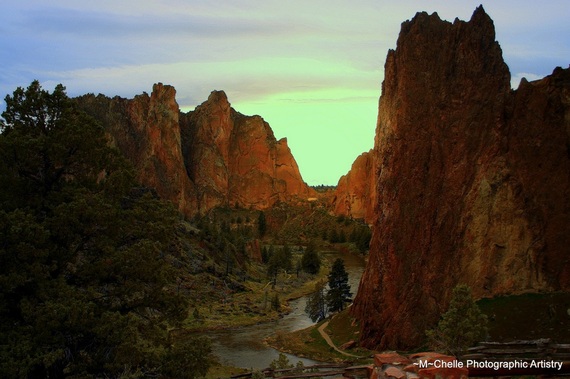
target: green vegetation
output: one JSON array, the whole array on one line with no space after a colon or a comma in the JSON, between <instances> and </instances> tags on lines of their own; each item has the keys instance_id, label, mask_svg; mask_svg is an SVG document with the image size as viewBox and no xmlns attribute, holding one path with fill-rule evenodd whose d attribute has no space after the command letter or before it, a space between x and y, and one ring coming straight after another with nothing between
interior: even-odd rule
<instances>
[{"instance_id":1,"label":"green vegetation","mask_svg":"<svg viewBox=\"0 0 570 379\"><path fill-rule=\"evenodd\" d=\"M323 193L330 191L332 192L333 191L337 188L336 187L335 185L326 185L322 184L320 185L314 185L310 187L314 189L314 190L318 192Z\"/></svg>"},{"instance_id":2,"label":"green vegetation","mask_svg":"<svg viewBox=\"0 0 570 379\"><path fill-rule=\"evenodd\" d=\"M441 319L436 327L426 332L432 348L457 356L462 354L475 343L484 339L487 333L487 317L482 313L472 297L470 288L466 285L458 285L454 289L448 310L443 314Z\"/></svg>"},{"instance_id":3,"label":"green vegetation","mask_svg":"<svg viewBox=\"0 0 570 379\"><path fill-rule=\"evenodd\" d=\"M325 282L318 282L315 286L314 292L310 295L308 297L305 309L305 311L313 322L318 322L326 318L327 310L326 305Z\"/></svg>"},{"instance_id":4,"label":"green vegetation","mask_svg":"<svg viewBox=\"0 0 570 379\"><path fill-rule=\"evenodd\" d=\"M144 187L135 180L135 171L116 149L111 148L103 127L87 115L77 110L60 84L52 93L43 90L37 81L25 89L19 88L6 99L6 109L0 120L0 304L0 377L86 376L90 377L153 376L188 377L203 376L210 366L216 373L224 370L212 360L209 339L192 337L195 331L251 324L278 318L280 312L287 312L287 300L310 293L331 264L318 255L323 250L358 251L358 245L351 236L369 228L348 218L338 222L322 208L282 205L263 212L238 208L219 208L191 220L184 220L169 203L162 201L153 189ZM351 241L332 244L321 238L322 231L335 227Z\"/></svg>"},{"instance_id":5,"label":"green vegetation","mask_svg":"<svg viewBox=\"0 0 570 379\"><path fill-rule=\"evenodd\" d=\"M559 343L567 343L570 339L570 293L561 293L526 294L496 297L491 299L481 299L477 303L481 310L488 318L488 331L490 341L505 342L516 340L529 340L543 338L549 338Z\"/></svg>"},{"instance_id":6,"label":"green vegetation","mask_svg":"<svg viewBox=\"0 0 570 379\"><path fill-rule=\"evenodd\" d=\"M316 250L316 246L314 242L310 241L305 250L302 257L300 262L300 266L306 273L315 275L319 273L321 264L321 258Z\"/></svg>"},{"instance_id":7,"label":"green vegetation","mask_svg":"<svg viewBox=\"0 0 570 379\"><path fill-rule=\"evenodd\" d=\"M259 214L258 219L258 233L260 238L262 238L264 237L266 232L267 232L267 224L265 216L265 214L262 210Z\"/></svg>"},{"instance_id":8,"label":"green vegetation","mask_svg":"<svg viewBox=\"0 0 570 379\"><path fill-rule=\"evenodd\" d=\"M282 351L285 351L295 355L319 361L330 362L338 362L358 359L341 354L329 346L319 333L318 328L326 321L324 321L305 329L288 333L280 333L268 339L268 343ZM355 320L351 317L349 312L346 308L345 310L334 315L330 320L328 326L324 329L338 348L347 342L358 340L359 327ZM359 347L355 347L347 352L360 357L368 357L372 356L373 352L369 350ZM367 360L359 360L360 364L365 364Z\"/></svg>"},{"instance_id":9,"label":"green vegetation","mask_svg":"<svg viewBox=\"0 0 570 379\"><path fill-rule=\"evenodd\" d=\"M58 84L53 93L45 92L36 80L26 89L18 88L13 95L6 97L6 111L2 114L0 142L0 247L0 331L1 347L0 377L53 377L76 376L103 377L161 375L191 378L205 374L209 364L210 346L207 339L179 338L184 333L174 332L188 316L188 301L177 289L176 279L181 274L172 263L185 258L178 247L180 239L177 232L178 216L171 205L158 200L151 190L137 186L131 169L116 151L108 147L102 128L86 115L74 109L62 86ZM180 356L189 357L181 362Z\"/></svg>"},{"instance_id":10,"label":"green vegetation","mask_svg":"<svg viewBox=\"0 0 570 379\"><path fill-rule=\"evenodd\" d=\"M289 360L285 354L281 353L280 352L278 358L274 360L271 362L269 367L274 370L283 369L293 368L294 366L295 365L291 364Z\"/></svg>"},{"instance_id":11,"label":"green vegetation","mask_svg":"<svg viewBox=\"0 0 570 379\"><path fill-rule=\"evenodd\" d=\"M348 274L345 269L344 262L341 258L337 258L334 262L331 271L328 276L328 291L326 297L327 306L329 312L342 311L344 308L344 304L351 301L350 285L348 283Z\"/></svg>"},{"instance_id":12,"label":"green vegetation","mask_svg":"<svg viewBox=\"0 0 570 379\"><path fill-rule=\"evenodd\" d=\"M325 282L318 282L315 286L314 291L308 297L305 311L314 323L327 317L327 312L335 312L344 310L344 304L351 301L350 285L348 283L348 274L345 269L344 262L341 258L337 258L334 262L331 270L328 275L328 291L325 287Z\"/></svg>"}]
</instances>

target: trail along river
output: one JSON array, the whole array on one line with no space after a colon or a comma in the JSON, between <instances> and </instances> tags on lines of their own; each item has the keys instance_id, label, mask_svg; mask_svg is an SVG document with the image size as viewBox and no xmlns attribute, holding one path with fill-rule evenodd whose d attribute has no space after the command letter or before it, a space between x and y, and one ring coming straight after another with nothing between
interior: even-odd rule
<instances>
[{"instance_id":1,"label":"trail along river","mask_svg":"<svg viewBox=\"0 0 570 379\"><path fill-rule=\"evenodd\" d=\"M245 327L215 331L210 331L206 334L211 338L214 355L218 356L221 362L229 365L251 369L266 369L274 359L278 358L279 351L265 345L263 340L279 331L289 332L306 328L314 324L304 312L307 298L303 297L289 302L292 311L285 315L279 320ZM354 298L365 264L364 258L360 255L354 254L343 254L335 252L323 253L328 259L343 258L349 277L349 283ZM316 363L314 361L287 354L291 363L295 364L300 361L307 365Z\"/></svg>"}]
</instances>

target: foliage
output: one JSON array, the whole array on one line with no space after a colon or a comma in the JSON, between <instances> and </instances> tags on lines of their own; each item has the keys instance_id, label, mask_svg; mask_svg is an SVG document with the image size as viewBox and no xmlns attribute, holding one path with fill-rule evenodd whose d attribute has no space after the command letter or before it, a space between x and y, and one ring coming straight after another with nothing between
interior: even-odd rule
<instances>
[{"instance_id":1,"label":"foliage","mask_svg":"<svg viewBox=\"0 0 570 379\"><path fill-rule=\"evenodd\" d=\"M283 270L287 272L291 271L293 267L292 260L292 254L291 250L288 245L284 245L284 246L276 251L270 248L269 253L269 259L267 269L267 274L268 278L272 278L275 283L279 271Z\"/></svg>"},{"instance_id":2,"label":"foliage","mask_svg":"<svg viewBox=\"0 0 570 379\"><path fill-rule=\"evenodd\" d=\"M301 268L306 272L310 274L317 274L320 270L321 262L321 258L316 250L316 246L312 240L307 246L302 256L301 261Z\"/></svg>"},{"instance_id":3,"label":"foliage","mask_svg":"<svg viewBox=\"0 0 570 379\"><path fill-rule=\"evenodd\" d=\"M274 370L284 369L293 368L294 366L295 365L291 364L288 358L285 354L280 352L278 358L274 360L271 362L269 367Z\"/></svg>"},{"instance_id":4,"label":"foliage","mask_svg":"<svg viewBox=\"0 0 570 379\"><path fill-rule=\"evenodd\" d=\"M328 276L328 285L329 289L326 296L328 309L330 312L341 311L344 309L344 304L351 301L350 285L348 283L348 274L345 269L344 262L341 258L337 258L334 262L331 271Z\"/></svg>"},{"instance_id":5,"label":"foliage","mask_svg":"<svg viewBox=\"0 0 570 379\"><path fill-rule=\"evenodd\" d=\"M350 242L354 242L360 253L364 254L369 248L371 237L371 232L369 227L365 225L355 226L352 230L349 238Z\"/></svg>"},{"instance_id":6,"label":"foliage","mask_svg":"<svg viewBox=\"0 0 570 379\"><path fill-rule=\"evenodd\" d=\"M169 331L188 316L187 301L175 291L177 272L169 262L176 253L178 215L171 205L160 201L151 190L137 187L131 169L118 153L108 146L103 129L88 116L76 110L60 84L49 94L35 81L25 90L19 87L12 96L7 96L0 137L0 289L0 357L0 377L107 377L166 374L179 377L186 371L201 373L210 353L209 343L175 339ZM173 363L185 355L185 363Z\"/></svg>"},{"instance_id":7,"label":"foliage","mask_svg":"<svg viewBox=\"0 0 570 379\"><path fill-rule=\"evenodd\" d=\"M305 311L313 322L318 322L326 318L327 310L326 304L325 287L325 282L320 282L315 285L315 291L308 296Z\"/></svg>"},{"instance_id":8,"label":"foliage","mask_svg":"<svg viewBox=\"0 0 570 379\"><path fill-rule=\"evenodd\" d=\"M207 337L189 338L187 337L179 339L168 352L164 360L164 364L163 373L168 377L184 379L192 379L205 376L212 362L211 355L211 342Z\"/></svg>"},{"instance_id":9,"label":"foliage","mask_svg":"<svg viewBox=\"0 0 570 379\"><path fill-rule=\"evenodd\" d=\"M258 229L259 237L262 238L263 238L267 231L267 224L265 216L265 214L262 210L259 214L258 219Z\"/></svg>"},{"instance_id":10,"label":"foliage","mask_svg":"<svg viewBox=\"0 0 570 379\"><path fill-rule=\"evenodd\" d=\"M278 312L280 311L281 307L281 303L279 297L277 293L276 292L271 301L271 303L272 309Z\"/></svg>"},{"instance_id":11,"label":"foliage","mask_svg":"<svg viewBox=\"0 0 570 379\"><path fill-rule=\"evenodd\" d=\"M254 369L251 373L251 379L263 379L265 378L265 374L260 370L258 369Z\"/></svg>"},{"instance_id":12,"label":"foliage","mask_svg":"<svg viewBox=\"0 0 570 379\"><path fill-rule=\"evenodd\" d=\"M437 326L433 329L426 331L426 334L430 342L432 348L457 356L463 354L467 349L475 343L484 339L487 333L487 317L482 313L472 297L471 290L467 285L462 284L455 287L453 290L452 296L448 310L442 316Z\"/></svg>"}]
</instances>

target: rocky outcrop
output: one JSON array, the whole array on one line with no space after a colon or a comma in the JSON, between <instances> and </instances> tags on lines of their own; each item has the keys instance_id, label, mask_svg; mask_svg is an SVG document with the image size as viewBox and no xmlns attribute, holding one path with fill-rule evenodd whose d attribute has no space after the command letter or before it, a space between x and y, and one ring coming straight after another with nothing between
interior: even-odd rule
<instances>
[{"instance_id":1,"label":"rocky outcrop","mask_svg":"<svg viewBox=\"0 0 570 379\"><path fill-rule=\"evenodd\" d=\"M267 208L280 201L293 202L307 199L314 192L303 181L298 168L285 139L277 141L269 125L260 116L245 116L237 112L231 107L226 95L223 91L213 91L206 102L181 118L184 158L190 179L194 181L198 189L198 202L201 212L219 205L249 207L260 209Z\"/></svg>"},{"instance_id":2,"label":"rocky outcrop","mask_svg":"<svg viewBox=\"0 0 570 379\"><path fill-rule=\"evenodd\" d=\"M510 75L495 37L493 22L480 6L467 23L456 19L453 23L443 21L435 14L418 13L412 20L403 23L396 50L388 52L373 154L377 163L375 219L369 260L352 311L361 324L361 344L375 348L407 349L418 346L424 339L424 330L433 326L447 307L453 287L460 283L469 284L477 297L526 292L570 289L570 199L567 195L570 189L570 70L556 69L551 76L536 82L523 81L517 91L510 90Z\"/></svg>"},{"instance_id":3,"label":"rocky outcrop","mask_svg":"<svg viewBox=\"0 0 570 379\"><path fill-rule=\"evenodd\" d=\"M186 174L186 170L182 156L179 122L179 108L175 98L176 92L174 88L160 83L154 85L151 96L145 93L129 100L118 97L112 99L102 95L86 95L75 99L81 108L103 124L112 142L134 166L139 181L145 185L155 189L159 196L174 203L183 214L191 215L195 213L196 205L196 196L195 187Z\"/></svg>"},{"instance_id":4,"label":"rocky outcrop","mask_svg":"<svg viewBox=\"0 0 570 379\"><path fill-rule=\"evenodd\" d=\"M74 99L79 106L101 122L106 128L111 140L135 167L138 178L145 186L155 188L158 195L173 202L187 216L205 212L217 206L236 206L258 209L265 209L278 202L299 202L315 195L313 190L305 184L285 139L277 141L269 125L259 116L245 116L232 109L224 92L215 90L204 103L191 112L181 113L175 99L176 92L173 87L161 84L155 84L151 96L145 93L129 100L117 97L111 99L102 95L87 95Z\"/></svg>"},{"instance_id":5,"label":"rocky outcrop","mask_svg":"<svg viewBox=\"0 0 570 379\"><path fill-rule=\"evenodd\" d=\"M374 221L374 210L373 205L376 197L375 184L375 179L374 156L372 150L360 155L353 163L350 171L345 175L340 178L331 201L332 212L337 215L344 215L356 219L361 219L370 224Z\"/></svg>"}]
</instances>

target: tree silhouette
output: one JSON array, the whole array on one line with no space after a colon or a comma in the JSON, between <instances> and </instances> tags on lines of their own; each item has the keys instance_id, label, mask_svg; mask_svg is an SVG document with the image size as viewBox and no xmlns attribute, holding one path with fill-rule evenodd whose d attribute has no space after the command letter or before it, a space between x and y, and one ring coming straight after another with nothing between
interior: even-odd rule
<instances>
[{"instance_id":1,"label":"tree silhouette","mask_svg":"<svg viewBox=\"0 0 570 379\"><path fill-rule=\"evenodd\" d=\"M345 269L344 262L341 258L337 258L334 262L331 271L328 276L328 285L329 289L326 298L329 312L340 311L344 310L344 304L351 301L352 295L350 292L350 286L348 282L348 274Z\"/></svg>"}]
</instances>

